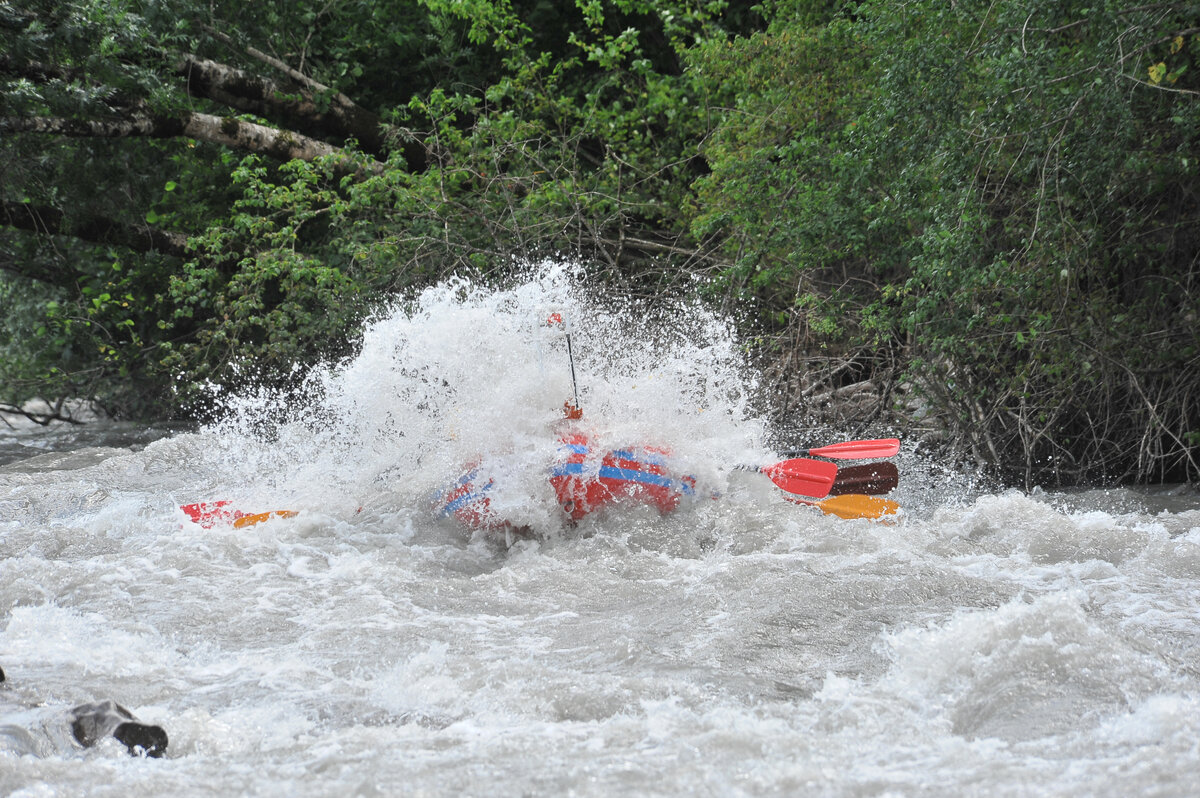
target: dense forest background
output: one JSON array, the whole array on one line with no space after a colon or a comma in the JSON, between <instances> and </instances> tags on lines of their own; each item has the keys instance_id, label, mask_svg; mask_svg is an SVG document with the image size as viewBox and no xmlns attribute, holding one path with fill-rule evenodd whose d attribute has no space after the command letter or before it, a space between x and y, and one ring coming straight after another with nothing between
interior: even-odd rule
<instances>
[{"instance_id":1,"label":"dense forest background","mask_svg":"<svg viewBox=\"0 0 1200 798\"><path fill-rule=\"evenodd\" d=\"M590 266L594 279L642 296L696 289L739 319L770 379L773 410L865 429L885 423L937 431L942 444L1032 483L1200 478L1200 3L1018 0L770 0L757 4L702 0L0 0L0 406L12 411L30 398L92 397L117 417L159 419L196 411L200 385L247 372L286 383L300 366L352 351L357 326L382 298L461 272L502 281L525 259L569 255Z\"/></svg>"}]
</instances>

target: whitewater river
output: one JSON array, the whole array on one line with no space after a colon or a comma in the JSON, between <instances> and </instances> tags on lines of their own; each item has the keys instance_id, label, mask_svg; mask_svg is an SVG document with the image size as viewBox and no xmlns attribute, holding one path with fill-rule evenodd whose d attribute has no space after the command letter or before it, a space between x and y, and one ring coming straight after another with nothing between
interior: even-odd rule
<instances>
[{"instance_id":1,"label":"whitewater river","mask_svg":"<svg viewBox=\"0 0 1200 798\"><path fill-rule=\"evenodd\" d=\"M733 466L772 462L772 446L832 444L834 434L775 429L752 410L757 388L724 321L696 308L679 305L666 317L601 302L553 271L499 292L451 283L413 298L368 325L357 357L316 369L303 387L284 397L243 385L214 389L229 397L223 421L149 441L117 434L102 445L0 435L11 462L0 467L0 692L0 794L24 796L256 795L812 796L1190 796L1200 780L1200 495L1093 491L1069 496L999 490L942 466L908 444L899 457L901 515L890 524L842 520L787 502L766 477ZM546 483L544 465L562 402L573 395L563 327L544 320L563 312L570 326L583 417L610 440L661 442L697 481L697 496L666 517L644 507L617 507L567 527ZM512 540L467 531L431 512L431 497L480 452L504 453L514 473L494 502L534 535ZM55 726L72 705L110 697L170 734L166 758L129 758L113 741L83 751ZM192 524L179 505L221 499L247 511L294 509L299 515L240 529Z\"/></svg>"}]
</instances>

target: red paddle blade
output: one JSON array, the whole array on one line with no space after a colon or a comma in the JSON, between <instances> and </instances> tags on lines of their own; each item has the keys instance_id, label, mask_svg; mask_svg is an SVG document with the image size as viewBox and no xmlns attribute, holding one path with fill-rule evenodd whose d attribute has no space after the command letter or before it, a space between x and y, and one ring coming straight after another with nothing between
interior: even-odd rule
<instances>
[{"instance_id":1,"label":"red paddle blade","mask_svg":"<svg viewBox=\"0 0 1200 798\"><path fill-rule=\"evenodd\" d=\"M847 494L880 495L888 493L898 487L898 470L895 464L890 462L878 462L840 468L835 481L830 491L830 495L835 496Z\"/></svg>"},{"instance_id":2,"label":"red paddle blade","mask_svg":"<svg viewBox=\"0 0 1200 798\"><path fill-rule=\"evenodd\" d=\"M800 453L816 456L838 459L865 459L886 458L894 456L899 452L900 444L899 438L851 441L810 449Z\"/></svg>"},{"instance_id":3,"label":"red paddle blade","mask_svg":"<svg viewBox=\"0 0 1200 798\"><path fill-rule=\"evenodd\" d=\"M837 475L837 465L829 462L798 458L794 458L758 469L767 475L776 485L786 492L814 498L822 498L828 495Z\"/></svg>"},{"instance_id":4,"label":"red paddle blade","mask_svg":"<svg viewBox=\"0 0 1200 798\"><path fill-rule=\"evenodd\" d=\"M242 511L227 509L230 502L226 500L212 502L202 502L182 505L180 509L184 511L193 521L205 528L210 529L219 524L230 524L245 515Z\"/></svg>"}]
</instances>

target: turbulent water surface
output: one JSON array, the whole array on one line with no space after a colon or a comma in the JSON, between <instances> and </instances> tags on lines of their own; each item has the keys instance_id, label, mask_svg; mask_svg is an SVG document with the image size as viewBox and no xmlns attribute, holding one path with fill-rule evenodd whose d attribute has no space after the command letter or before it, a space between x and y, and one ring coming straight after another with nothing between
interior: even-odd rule
<instances>
[{"instance_id":1,"label":"turbulent water surface","mask_svg":"<svg viewBox=\"0 0 1200 798\"><path fill-rule=\"evenodd\" d=\"M304 388L287 397L239 386L221 423L145 443L48 451L0 466L0 708L0 795L190 795L1195 795L1200 757L1200 500L1193 491L1161 499L1124 492L1056 496L987 490L907 449L899 456L901 516L892 524L841 520L789 502L765 477L733 466L771 463L770 445L832 443L765 424L752 409L757 387L725 322L687 304L656 314L596 300L562 272L550 270L503 291L452 282L413 298L370 324L356 358L314 371ZM616 507L567 528L544 475L563 401L574 396L563 326L544 323L556 311L569 323L584 421L608 442L660 442L697 482L697 496L666 517L646 507ZM512 475L493 502L534 534L521 540L469 532L431 512L431 497L482 451L509 459ZM79 750L58 725L71 705L111 697L171 735L165 759L131 759L114 744ZM244 510L295 509L300 515L244 528L194 525L179 505L218 498Z\"/></svg>"}]
</instances>

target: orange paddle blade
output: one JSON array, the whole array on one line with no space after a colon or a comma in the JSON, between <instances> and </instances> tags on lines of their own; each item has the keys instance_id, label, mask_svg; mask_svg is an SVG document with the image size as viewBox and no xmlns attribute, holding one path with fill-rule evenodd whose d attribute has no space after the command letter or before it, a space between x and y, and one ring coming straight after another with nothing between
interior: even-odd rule
<instances>
[{"instance_id":1,"label":"orange paddle blade","mask_svg":"<svg viewBox=\"0 0 1200 798\"><path fill-rule=\"evenodd\" d=\"M878 497L855 494L844 494L815 503L824 513L833 515L845 519L878 519L888 515L894 515L899 509L899 504L894 501Z\"/></svg>"},{"instance_id":2,"label":"orange paddle blade","mask_svg":"<svg viewBox=\"0 0 1200 798\"><path fill-rule=\"evenodd\" d=\"M236 519L233 523L234 528L242 528L258 524L272 518L292 518L299 514L297 511L284 510L279 510L253 514L245 515Z\"/></svg>"},{"instance_id":3,"label":"orange paddle blade","mask_svg":"<svg viewBox=\"0 0 1200 798\"><path fill-rule=\"evenodd\" d=\"M819 501L810 501L789 498L788 500L796 503L816 506L825 513L849 520L858 519L876 520L897 513L900 507L897 502L877 497L857 494L846 494Z\"/></svg>"}]
</instances>

